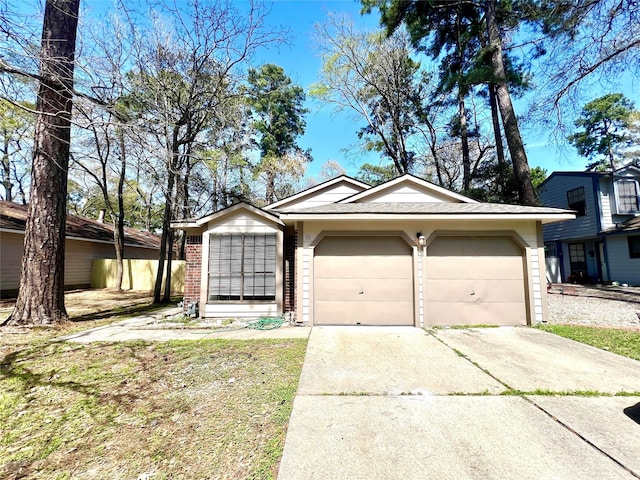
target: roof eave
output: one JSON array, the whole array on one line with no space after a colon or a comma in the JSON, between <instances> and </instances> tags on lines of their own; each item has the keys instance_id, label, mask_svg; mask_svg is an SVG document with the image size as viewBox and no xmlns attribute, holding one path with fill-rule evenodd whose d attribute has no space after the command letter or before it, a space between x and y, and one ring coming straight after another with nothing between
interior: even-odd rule
<instances>
[{"instance_id":1,"label":"roof eave","mask_svg":"<svg viewBox=\"0 0 640 480\"><path fill-rule=\"evenodd\" d=\"M265 206L263 210L270 211L278 211L283 208L286 208L286 205L295 201L300 201L306 197L337 184L341 182L345 182L363 189L364 192L372 186L346 175L341 175L334 178L309 188L288 197Z\"/></svg>"},{"instance_id":2,"label":"roof eave","mask_svg":"<svg viewBox=\"0 0 640 480\"><path fill-rule=\"evenodd\" d=\"M223 209L201 218L194 220L182 221L184 220L174 221L170 223L170 227L176 229L198 229L211 222L232 214L239 210L243 209L274 223L281 226L285 225L276 212L267 211L246 203L242 202Z\"/></svg>"},{"instance_id":3,"label":"roof eave","mask_svg":"<svg viewBox=\"0 0 640 480\"><path fill-rule=\"evenodd\" d=\"M555 214L557 213L544 214L526 213L528 214L500 213L477 213L473 214L465 213L454 214L450 213L446 214L430 213L409 213L401 214L379 213L281 213L281 220L288 221L328 220L335 221L374 220L396 221L417 220L463 220L467 221L480 220L531 220L540 221L544 224L574 219L575 215L569 213Z\"/></svg>"}]
</instances>

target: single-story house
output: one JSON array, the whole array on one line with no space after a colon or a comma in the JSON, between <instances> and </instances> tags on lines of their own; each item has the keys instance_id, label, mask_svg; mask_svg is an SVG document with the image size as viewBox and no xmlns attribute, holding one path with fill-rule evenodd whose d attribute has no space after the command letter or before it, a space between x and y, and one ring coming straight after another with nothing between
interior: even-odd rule
<instances>
[{"instance_id":1,"label":"single-story house","mask_svg":"<svg viewBox=\"0 0 640 480\"><path fill-rule=\"evenodd\" d=\"M114 259L113 228L111 224L67 214L66 226L65 259L65 289L89 288L91 281L92 260L97 259ZM22 257L24 248L24 234L27 216L27 207L6 201L0 201L0 298L12 297L16 295L19 287ZM125 227L125 259L158 259L160 246L160 237L151 233Z\"/></svg>"},{"instance_id":2,"label":"single-story house","mask_svg":"<svg viewBox=\"0 0 640 480\"><path fill-rule=\"evenodd\" d=\"M198 302L203 317L252 317L290 313L295 315L296 321L311 325L411 325L420 327L468 324L525 325L544 321L547 315L544 248L541 225L574 218L572 211L554 208L481 203L410 175L405 175L374 187L346 176L335 178L262 208L240 203L200 218L173 222L173 228L184 230L187 236L185 284L185 300Z\"/></svg>"}]
</instances>

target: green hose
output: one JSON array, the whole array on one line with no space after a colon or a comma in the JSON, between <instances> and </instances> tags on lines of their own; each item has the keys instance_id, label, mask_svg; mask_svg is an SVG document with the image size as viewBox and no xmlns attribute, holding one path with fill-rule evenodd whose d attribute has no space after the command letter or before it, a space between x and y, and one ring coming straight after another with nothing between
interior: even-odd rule
<instances>
[{"instance_id":1,"label":"green hose","mask_svg":"<svg viewBox=\"0 0 640 480\"><path fill-rule=\"evenodd\" d=\"M276 329L283 325L284 319L280 317L264 317L257 320L253 321L247 323L247 328L255 329L260 330L269 330Z\"/></svg>"}]
</instances>

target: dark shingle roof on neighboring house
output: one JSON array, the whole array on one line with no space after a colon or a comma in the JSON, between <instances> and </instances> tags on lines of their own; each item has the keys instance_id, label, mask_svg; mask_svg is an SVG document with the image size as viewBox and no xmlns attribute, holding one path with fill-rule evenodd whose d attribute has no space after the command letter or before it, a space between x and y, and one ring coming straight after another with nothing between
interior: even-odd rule
<instances>
[{"instance_id":1,"label":"dark shingle roof on neighboring house","mask_svg":"<svg viewBox=\"0 0 640 480\"><path fill-rule=\"evenodd\" d=\"M640 217L636 217L631 219L612 227L603 230L601 233L613 233L618 232L623 233L636 232L640 232Z\"/></svg>"},{"instance_id":2,"label":"dark shingle roof on neighboring house","mask_svg":"<svg viewBox=\"0 0 640 480\"><path fill-rule=\"evenodd\" d=\"M65 234L68 238L77 238L102 242L113 242L113 226L110 224L84 218L73 215L67 214ZM0 230L11 230L24 232L27 216L27 211L28 207L10 202L0 201ZM129 246L146 248L159 249L160 245L160 237L151 233L131 228L125 227L125 245Z\"/></svg>"}]
</instances>

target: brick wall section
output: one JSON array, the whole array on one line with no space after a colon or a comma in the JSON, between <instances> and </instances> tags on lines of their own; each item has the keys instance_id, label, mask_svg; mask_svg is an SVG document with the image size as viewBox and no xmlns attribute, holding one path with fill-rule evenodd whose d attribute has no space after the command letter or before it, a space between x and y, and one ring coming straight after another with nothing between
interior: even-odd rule
<instances>
[{"instance_id":1,"label":"brick wall section","mask_svg":"<svg viewBox=\"0 0 640 480\"><path fill-rule=\"evenodd\" d=\"M184 294L184 309L186 310L189 301L199 301L200 296L201 278L202 254L202 236L188 236L185 251L185 257L186 263L185 267Z\"/></svg>"}]
</instances>

